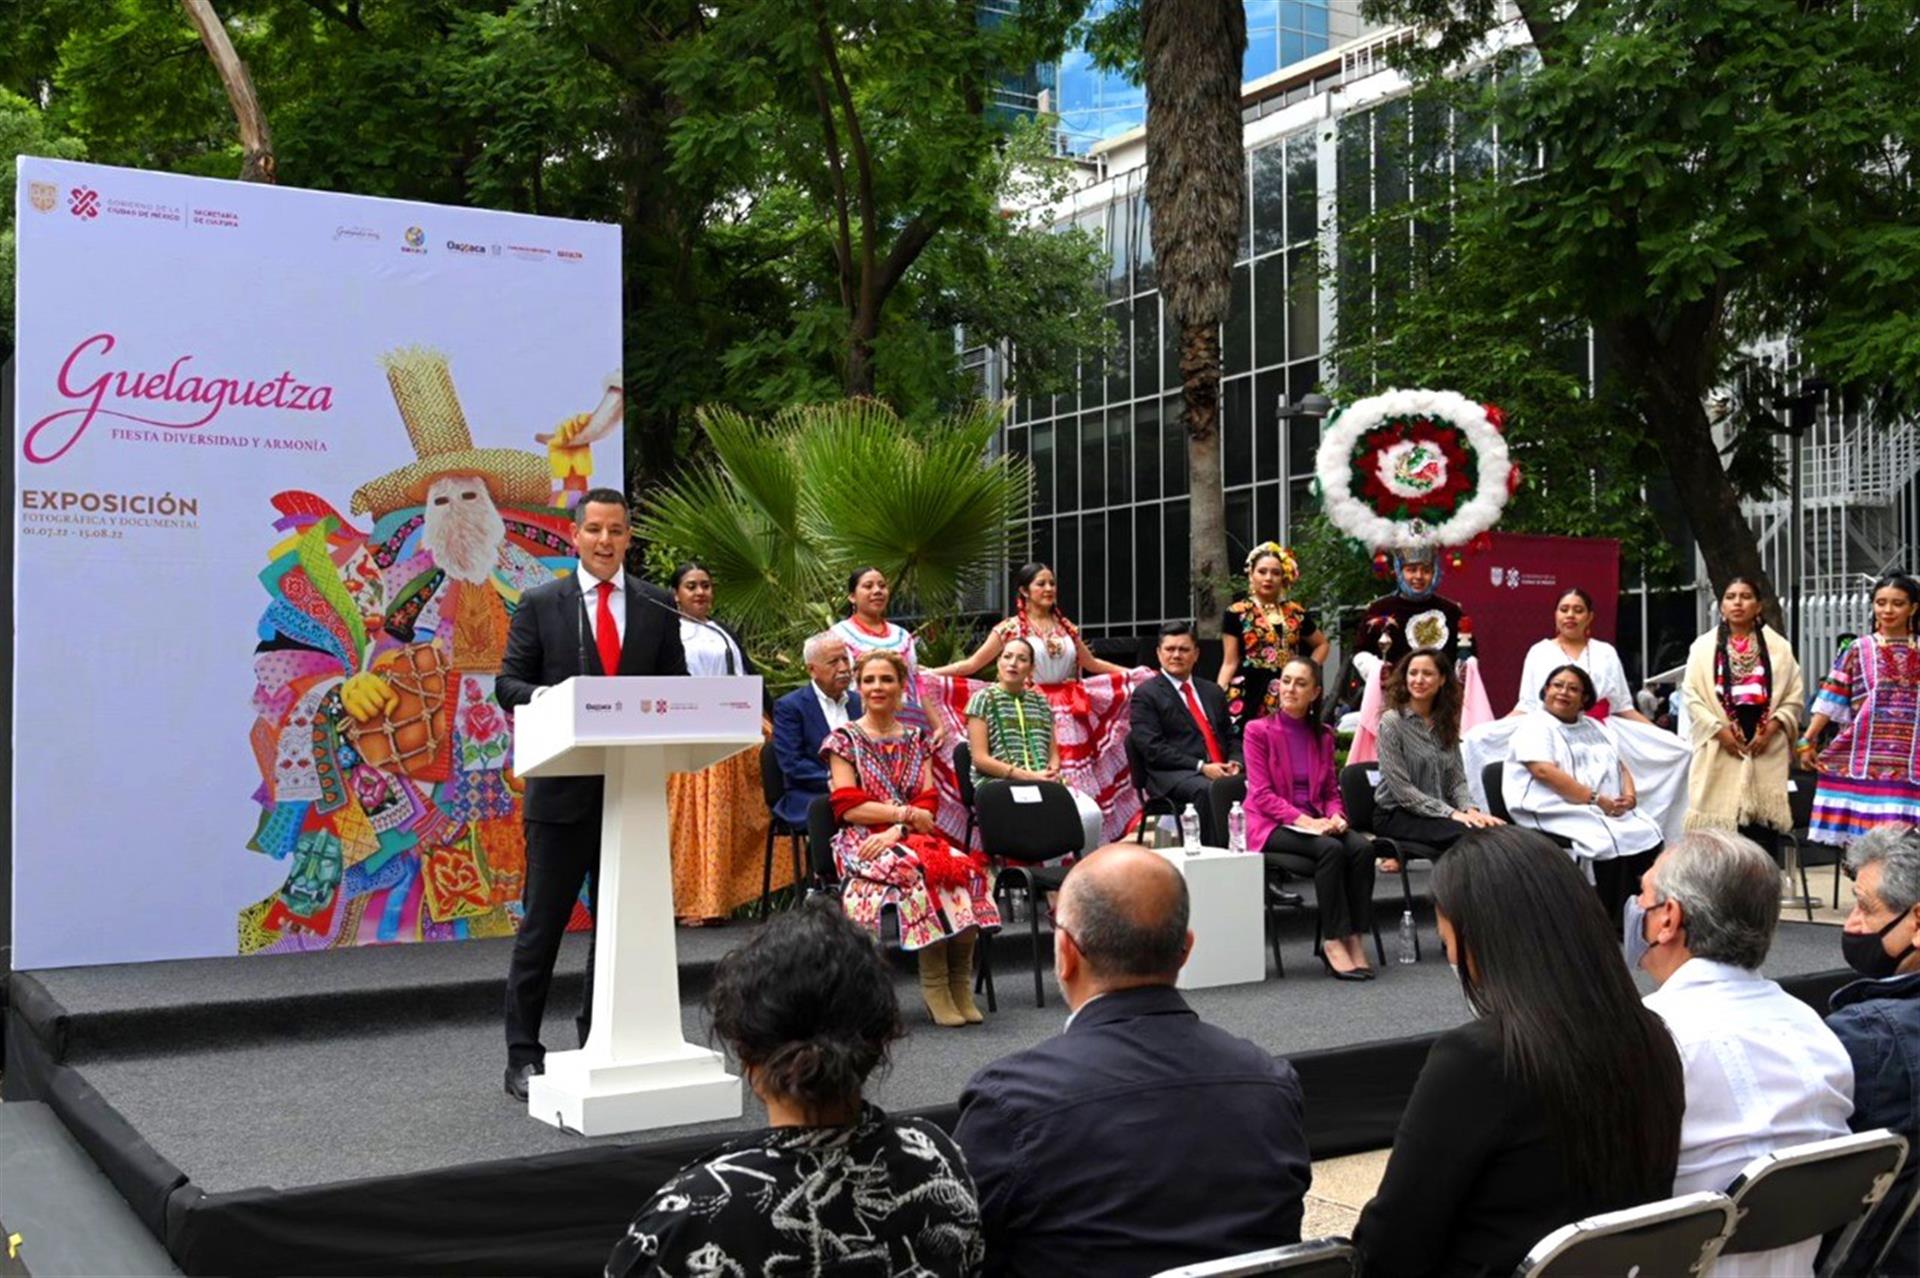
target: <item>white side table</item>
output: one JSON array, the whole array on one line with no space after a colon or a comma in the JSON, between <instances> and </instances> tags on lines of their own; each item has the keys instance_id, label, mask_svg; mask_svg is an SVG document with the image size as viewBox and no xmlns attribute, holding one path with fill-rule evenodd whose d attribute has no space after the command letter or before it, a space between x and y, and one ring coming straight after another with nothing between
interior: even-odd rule
<instances>
[{"instance_id":1,"label":"white side table","mask_svg":"<svg viewBox=\"0 0 1920 1278\"><path fill-rule=\"evenodd\" d=\"M1264 981L1266 977L1265 916L1265 857L1205 846L1190 856L1182 847L1155 849L1185 877L1190 895L1190 927L1194 934L1194 946L1176 985L1184 990Z\"/></svg>"}]
</instances>

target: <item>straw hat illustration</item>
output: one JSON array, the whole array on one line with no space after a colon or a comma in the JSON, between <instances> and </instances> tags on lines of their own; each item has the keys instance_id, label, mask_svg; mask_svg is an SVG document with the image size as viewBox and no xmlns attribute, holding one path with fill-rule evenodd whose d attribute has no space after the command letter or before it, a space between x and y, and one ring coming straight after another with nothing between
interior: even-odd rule
<instances>
[{"instance_id":1,"label":"straw hat illustration","mask_svg":"<svg viewBox=\"0 0 1920 1278\"><path fill-rule=\"evenodd\" d=\"M550 464L545 456L518 449L475 448L444 353L424 347L402 347L385 353L380 359L417 459L359 487L352 496L351 512L381 517L395 510L425 504L427 486L442 476L469 475L484 481L496 505L545 506L548 498Z\"/></svg>"}]
</instances>

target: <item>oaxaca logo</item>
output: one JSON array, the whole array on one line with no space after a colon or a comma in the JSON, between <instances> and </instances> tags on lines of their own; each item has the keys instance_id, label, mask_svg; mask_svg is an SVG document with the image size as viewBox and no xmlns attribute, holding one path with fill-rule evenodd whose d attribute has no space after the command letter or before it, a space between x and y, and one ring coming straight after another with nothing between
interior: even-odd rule
<instances>
[{"instance_id":1,"label":"oaxaca logo","mask_svg":"<svg viewBox=\"0 0 1920 1278\"><path fill-rule=\"evenodd\" d=\"M290 369L270 378L204 376L189 368L196 356L183 353L163 369L144 370L114 367L106 359L118 344L113 334L100 333L81 341L63 362L55 381L59 396L70 405L42 417L26 430L21 447L27 461L39 464L54 462L67 453L99 418L112 418L170 430L194 430L208 425L228 409L248 408L324 414L332 409L333 387L303 383Z\"/></svg>"}]
</instances>

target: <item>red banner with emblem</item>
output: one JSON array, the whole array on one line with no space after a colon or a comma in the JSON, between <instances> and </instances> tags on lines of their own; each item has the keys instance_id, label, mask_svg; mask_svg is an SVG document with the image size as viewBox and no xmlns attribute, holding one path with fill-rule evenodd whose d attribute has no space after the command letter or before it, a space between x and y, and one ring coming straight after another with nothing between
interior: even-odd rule
<instances>
[{"instance_id":1,"label":"red banner with emblem","mask_svg":"<svg viewBox=\"0 0 1920 1278\"><path fill-rule=\"evenodd\" d=\"M1460 603L1471 622L1481 676L1495 714L1506 714L1514 706L1526 654L1533 644L1554 634L1554 607L1565 592L1576 587L1587 591L1594 603L1593 637L1613 642L1617 623L1620 573L1620 543L1614 539L1494 532L1485 551L1465 551L1461 568L1447 567L1440 592Z\"/></svg>"}]
</instances>

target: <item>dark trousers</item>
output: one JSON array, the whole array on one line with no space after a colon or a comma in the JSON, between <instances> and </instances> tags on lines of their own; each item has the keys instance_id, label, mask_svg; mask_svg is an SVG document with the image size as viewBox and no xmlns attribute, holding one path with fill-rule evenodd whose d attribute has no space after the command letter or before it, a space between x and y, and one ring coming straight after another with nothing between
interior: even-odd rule
<instances>
[{"instance_id":1,"label":"dark trousers","mask_svg":"<svg viewBox=\"0 0 1920 1278\"><path fill-rule=\"evenodd\" d=\"M1339 835L1311 835L1281 827L1271 831L1262 850L1270 864L1292 873L1306 873L1312 876L1324 937L1337 938L1368 932L1373 924L1373 887L1375 876L1375 854L1372 839L1350 829Z\"/></svg>"},{"instance_id":2,"label":"dark trousers","mask_svg":"<svg viewBox=\"0 0 1920 1278\"><path fill-rule=\"evenodd\" d=\"M1150 774L1148 791L1155 796L1172 799L1179 814L1190 804L1195 807L1201 826L1203 841L1208 847L1227 847L1228 833L1215 819L1209 795L1214 782L1197 772L1170 777L1164 773Z\"/></svg>"},{"instance_id":3,"label":"dark trousers","mask_svg":"<svg viewBox=\"0 0 1920 1278\"><path fill-rule=\"evenodd\" d=\"M597 890L601 822L556 823L527 820L526 824L527 870L522 899L524 911L511 958L505 997L505 1031L510 1069L544 1062L545 1049L540 1040L540 1030L556 958L574 905L585 883L590 910ZM590 941L582 1009L577 1021L580 1042L584 1045L589 1031L592 1005L593 949Z\"/></svg>"},{"instance_id":4,"label":"dark trousers","mask_svg":"<svg viewBox=\"0 0 1920 1278\"><path fill-rule=\"evenodd\" d=\"M1633 856L1599 860L1592 862L1596 890L1609 919L1619 922L1623 919L1623 910L1625 902L1639 893L1641 876L1653 863L1662 848L1657 847L1647 852Z\"/></svg>"},{"instance_id":5,"label":"dark trousers","mask_svg":"<svg viewBox=\"0 0 1920 1278\"><path fill-rule=\"evenodd\" d=\"M1376 809L1372 832L1379 837L1423 843L1440 853L1450 849L1470 828L1464 824L1449 817L1428 817L1404 809Z\"/></svg>"}]
</instances>

